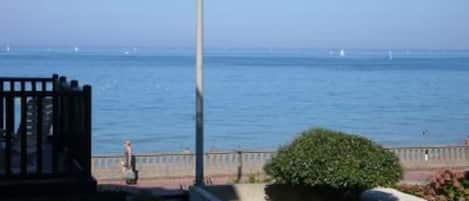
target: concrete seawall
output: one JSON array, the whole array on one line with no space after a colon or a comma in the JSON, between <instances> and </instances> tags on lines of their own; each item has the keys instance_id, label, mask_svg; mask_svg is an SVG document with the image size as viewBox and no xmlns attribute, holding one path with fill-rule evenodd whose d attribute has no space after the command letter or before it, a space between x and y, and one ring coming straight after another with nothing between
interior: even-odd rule
<instances>
[{"instance_id":1,"label":"concrete seawall","mask_svg":"<svg viewBox=\"0 0 469 201\"><path fill-rule=\"evenodd\" d=\"M410 170L445 168L469 168L469 146L423 146L421 147L392 147L387 149L398 156L405 170ZM205 154L205 175L208 177L223 176L227 177L238 178L253 174L263 174L262 168L266 162L270 160L275 153L274 151L228 151L226 152L211 152ZM154 154L136 154L136 167L140 179L157 179L170 178L193 177L195 168L195 158L194 154L188 153L156 153ZM122 175L119 162L123 160L123 155L96 155L92 157L92 172L94 177L99 180L106 180L121 179Z\"/></svg>"}]
</instances>

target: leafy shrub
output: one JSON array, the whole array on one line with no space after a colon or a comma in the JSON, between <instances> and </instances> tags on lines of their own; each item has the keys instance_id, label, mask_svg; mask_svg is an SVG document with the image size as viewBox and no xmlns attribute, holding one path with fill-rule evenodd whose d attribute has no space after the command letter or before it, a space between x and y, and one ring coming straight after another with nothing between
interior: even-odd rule
<instances>
[{"instance_id":1,"label":"leafy shrub","mask_svg":"<svg viewBox=\"0 0 469 201\"><path fill-rule=\"evenodd\" d=\"M260 183L270 183L270 179L271 178L267 177L261 173L257 172L253 173L251 173L247 174L247 177L243 177L243 179L239 179L238 177L234 177L228 180L227 184L236 184L247 183L251 184Z\"/></svg>"},{"instance_id":2,"label":"leafy shrub","mask_svg":"<svg viewBox=\"0 0 469 201\"><path fill-rule=\"evenodd\" d=\"M401 185L398 189L402 191L425 199L431 201L464 201L469 200L469 172L464 173L462 172L455 172L448 170L444 170L436 173L432 178L430 183L426 185Z\"/></svg>"},{"instance_id":3,"label":"leafy shrub","mask_svg":"<svg viewBox=\"0 0 469 201\"><path fill-rule=\"evenodd\" d=\"M268 183L270 180L271 179L267 177L258 172L254 173L249 173L247 176L247 181L245 182L253 184L254 183Z\"/></svg>"},{"instance_id":4,"label":"leafy shrub","mask_svg":"<svg viewBox=\"0 0 469 201\"><path fill-rule=\"evenodd\" d=\"M326 129L317 128L305 131L290 144L280 148L277 154L264 167L265 172L278 184L300 185L314 187L339 189L362 190L378 186L393 186L401 179L403 171L398 158L392 153L388 151L381 146L367 139L366 138Z\"/></svg>"},{"instance_id":5,"label":"leafy shrub","mask_svg":"<svg viewBox=\"0 0 469 201\"><path fill-rule=\"evenodd\" d=\"M259 179L257 174L251 173L249 174L248 175L248 183L259 183L260 181L260 179Z\"/></svg>"}]
</instances>

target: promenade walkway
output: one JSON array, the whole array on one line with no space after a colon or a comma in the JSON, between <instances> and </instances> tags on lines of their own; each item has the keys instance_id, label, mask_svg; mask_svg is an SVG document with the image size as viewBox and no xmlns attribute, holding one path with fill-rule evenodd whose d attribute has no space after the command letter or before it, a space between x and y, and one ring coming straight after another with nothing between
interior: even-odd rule
<instances>
[{"instance_id":1,"label":"promenade walkway","mask_svg":"<svg viewBox=\"0 0 469 201\"><path fill-rule=\"evenodd\" d=\"M138 184L134 185L127 185L121 180L98 180L98 185L100 190L122 190L130 192L138 192L145 191L162 197L169 201L181 201L186 200L188 188L194 183L194 177L185 177L187 178L145 179L139 180ZM419 184L426 183L438 169L428 169L426 170L422 169L420 170L409 170L405 172L404 177L401 183L414 184ZM232 177L221 176L219 177L215 177L207 178L207 185L218 184L225 184L233 182ZM456 168L453 170L460 171L469 170L469 166L462 168Z\"/></svg>"},{"instance_id":2,"label":"promenade walkway","mask_svg":"<svg viewBox=\"0 0 469 201\"><path fill-rule=\"evenodd\" d=\"M93 174L97 180L100 189L114 190L139 191L149 191L156 195L160 195L167 198L184 199L185 191L194 183L194 155L190 153L157 153L155 154L142 154L136 155L136 168L139 172L139 179L138 184L129 186L124 184L120 170L120 161L123 156L111 155L93 156L92 162ZM438 170L445 169L451 169L460 171L469 170L469 146L426 146L424 147L407 147L387 148L398 156L405 170L405 174L402 182L411 184L424 183ZM229 152L213 152L205 154L206 184L223 184L232 183L238 178L245 181L253 175L262 179L262 166L276 153L271 151L233 151Z\"/></svg>"}]
</instances>

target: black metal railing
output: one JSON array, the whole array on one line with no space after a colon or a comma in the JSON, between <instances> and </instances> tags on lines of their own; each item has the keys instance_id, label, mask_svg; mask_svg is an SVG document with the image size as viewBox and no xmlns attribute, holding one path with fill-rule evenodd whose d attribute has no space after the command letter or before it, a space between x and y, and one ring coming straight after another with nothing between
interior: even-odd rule
<instances>
[{"instance_id":1,"label":"black metal railing","mask_svg":"<svg viewBox=\"0 0 469 201\"><path fill-rule=\"evenodd\" d=\"M80 175L91 176L91 87L87 85L80 87L77 81L67 82L67 78L54 75L50 78L22 78L0 77L0 177L12 178L17 177Z\"/></svg>"}]
</instances>

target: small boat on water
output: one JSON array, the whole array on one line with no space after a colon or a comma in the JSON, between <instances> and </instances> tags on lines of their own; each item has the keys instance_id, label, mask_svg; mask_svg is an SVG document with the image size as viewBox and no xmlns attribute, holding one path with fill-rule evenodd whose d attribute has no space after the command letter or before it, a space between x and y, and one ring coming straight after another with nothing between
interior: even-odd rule
<instances>
[{"instance_id":1,"label":"small boat on water","mask_svg":"<svg viewBox=\"0 0 469 201\"><path fill-rule=\"evenodd\" d=\"M389 60L393 60L393 52L392 51L388 51L388 58Z\"/></svg>"},{"instance_id":2,"label":"small boat on water","mask_svg":"<svg viewBox=\"0 0 469 201\"><path fill-rule=\"evenodd\" d=\"M79 50L79 48L78 47L74 47L74 52L78 52Z\"/></svg>"},{"instance_id":3,"label":"small boat on water","mask_svg":"<svg viewBox=\"0 0 469 201\"><path fill-rule=\"evenodd\" d=\"M10 52L10 46L8 44L5 48L6 52Z\"/></svg>"},{"instance_id":4,"label":"small boat on water","mask_svg":"<svg viewBox=\"0 0 469 201\"><path fill-rule=\"evenodd\" d=\"M343 57L345 56L345 52L344 49L341 49L340 52L340 56Z\"/></svg>"}]
</instances>

